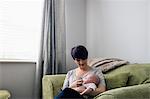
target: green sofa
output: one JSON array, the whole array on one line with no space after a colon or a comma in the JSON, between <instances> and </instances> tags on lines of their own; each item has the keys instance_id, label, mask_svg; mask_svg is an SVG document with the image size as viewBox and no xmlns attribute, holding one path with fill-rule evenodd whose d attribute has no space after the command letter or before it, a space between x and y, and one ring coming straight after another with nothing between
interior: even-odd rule
<instances>
[{"instance_id":1,"label":"green sofa","mask_svg":"<svg viewBox=\"0 0 150 99\"><path fill-rule=\"evenodd\" d=\"M10 97L10 93L6 90L0 90L0 99L9 99Z\"/></svg>"},{"instance_id":2,"label":"green sofa","mask_svg":"<svg viewBox=\"0 0 150 99\"><path fill-rule=\"evenodd\" d=\"M107 91L104 92L94 97L94 99L150 99L150 64L129 64L117 68L113 70L109 71L104 74L107 88ZM57 75L45 75L42 80L42 81L43 99L53 99L55 95L57 95L60 90L61 86L62 87L64 79L65 79L65 74L59 74Z\"/></svg>"}]
</instances>

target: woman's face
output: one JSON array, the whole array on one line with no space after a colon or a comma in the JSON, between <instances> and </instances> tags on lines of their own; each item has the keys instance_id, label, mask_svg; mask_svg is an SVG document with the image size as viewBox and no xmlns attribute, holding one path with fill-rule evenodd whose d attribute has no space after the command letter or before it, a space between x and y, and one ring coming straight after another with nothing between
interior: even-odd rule
<instances>
[{"instance_id":1,"label":"woman's face","mask_svg":"<svg viewBox=\"0 0 150 99\"><path fill-rule=\"evenodd\" d=\"M80 67L80 69L85 69L87 66L87 59L79 59L75 58L75 60L74 60L78 67Z\"/></svg>"}]
</instances>

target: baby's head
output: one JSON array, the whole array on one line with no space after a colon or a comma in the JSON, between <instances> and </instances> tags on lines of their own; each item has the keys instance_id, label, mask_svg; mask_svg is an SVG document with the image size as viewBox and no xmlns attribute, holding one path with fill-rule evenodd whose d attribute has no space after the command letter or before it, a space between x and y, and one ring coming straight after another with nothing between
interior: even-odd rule
<instances>
[{"instance_id":1,"label":"baby's head","mask_svg":"<svg viewBox=\"0 0 150 99\"><path fill-rule=\"evenodd\" d=\"M89 83L95 83L97 86L99 84L100 80L98 76L94 74L88 74L84 79L83 77L83 82L84 84Z\"/></svg>"}]
</instances>

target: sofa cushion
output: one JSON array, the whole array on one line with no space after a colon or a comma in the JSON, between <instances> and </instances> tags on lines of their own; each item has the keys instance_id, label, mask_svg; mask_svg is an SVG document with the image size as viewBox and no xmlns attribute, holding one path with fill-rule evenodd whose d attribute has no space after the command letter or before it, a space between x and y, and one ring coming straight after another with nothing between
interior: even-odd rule
<instances>
[{"instance_id":1,"label":"sofa cushion","mask_svg":"<svg viewBox=\"0 0 150 99\"><path fill-rule=\"evenodd\" d=\"M131 65L130 66L130 75L129 80L127 84L130 85L134 85L146 83L147 80L150 79L150 64L133 64Z\"/></svg>"},{"instance_id":2,"label":"sofa cushion","mask_svg":"<svg viewBox=\"0 0 150 99\"><path fill-rule=\"evenodd\" d=\"M137 85L125 87L118 88L104 92L96 96L94 99L150 99L150 84L139 84L141 85ZM105 96L105 98L101 98L101 96Z\"/></svg>"},{"instance_id":3,"label":"sofa cushion","mask_svg":"<svg viewBox=\"0 0 150 99\"><path fill-rule=\"evenodd\" d=\"M118 74L108 75L110 74L106 75L105 74L105 78L107 89L112 89L126 86L126 84L128 80L129 73L116 73Z\"/></svg>"},{"instance_id":4,"label":"sofa cushion","mask_svg":"<svg viewBox=\"0 0 150 99\"><path fill-rule=\"evenodd\" d=\"M146 79L143 83L144 84L150 83L150 78Z\"/></svg>"},{"instance_id":5,"label":"sofa cushion","mask_svg":"<svg viewBox=\"0 0 150 99\"><path fill-rule=\"evenodd\" d=\"M118 73L116 74L120 73L124 73L123 72L129 73L128 81L127 82L127 86L136 85L146 83L148 83L150 78L150 71L149 73L150 69L150 64L128 64L130 65L125 65L121 67L119 67L116 69L112 71L107 72L107 74L108 74L112 75Z\"/></svg>"}]
</instances>

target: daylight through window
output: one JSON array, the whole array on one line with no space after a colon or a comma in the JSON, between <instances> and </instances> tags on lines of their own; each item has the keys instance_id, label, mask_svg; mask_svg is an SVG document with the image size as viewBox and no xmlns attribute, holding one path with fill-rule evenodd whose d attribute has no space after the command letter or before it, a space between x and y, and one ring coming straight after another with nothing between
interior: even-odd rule
<instances>
[{"instance_id":1,"label":"daylight through window","mask_svg":"<svg viewBox=\"0 0 150 99\"><path fill-rule=\"evenodd\" d=\"M38 51L39 47L41 30L42 25L43 3L44 0L0 0L0 59L15 59L32 60L36 60L37 58Z\"/></svg>"}]
</instances>

